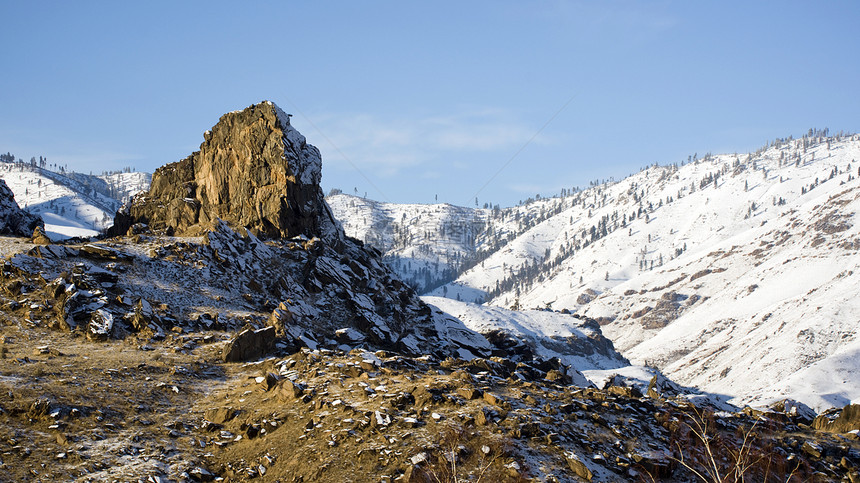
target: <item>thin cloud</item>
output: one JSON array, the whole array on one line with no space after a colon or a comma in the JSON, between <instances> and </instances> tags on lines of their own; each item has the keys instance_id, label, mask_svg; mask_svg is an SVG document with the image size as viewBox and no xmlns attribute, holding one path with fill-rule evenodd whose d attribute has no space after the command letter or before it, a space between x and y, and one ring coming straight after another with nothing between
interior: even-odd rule
<instances>
[{"instance_id":1,"label":"thin cloud","mask_svg":"<svg viewBox=\"0 0 860 483\"><path fill-rule=\"evenodd\" d=\"M439 116L411 119L380 118L365 114L331 114L318 116L314 121L339 149L317 142L317 146L321 149L328 163L340 163L339 150L359 167L373 170L374 174L392 176L407 168L412 168L432 162L450 164L451 153L492 152L505 153L527 141L535 129L518 120L512 113L496 109L486 109L447 116Z\"/></svg>"}]
</instances>

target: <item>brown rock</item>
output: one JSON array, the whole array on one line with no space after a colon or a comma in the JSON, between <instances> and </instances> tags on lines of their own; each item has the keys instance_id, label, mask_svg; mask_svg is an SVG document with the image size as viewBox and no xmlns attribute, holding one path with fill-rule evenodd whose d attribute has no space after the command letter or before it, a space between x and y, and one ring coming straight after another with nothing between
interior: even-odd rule
<instances>
[{"instance_id":1,"label":"brown rock","mask_svg":"<svg viewBox=\"0 0 860 483\"><path fill-rule=\"evenodd\" d=\"M277 393L279 399L286 401L296 399L301 397L303 393L303 387L293 382L288 379L284 379L278 386Z\"/></svg>"},{"instance_id":2,"label":"brown rock","mask_svg":"<svg viewBox=\"0 0 860 483\"><path fill-rule=\"evenodd\" d=\"M460 396L467 400L473 400L481 398L483 396L483 392L479 389L472 387L461 387L457 389L456 393Z\"/></svg>"},{"instance_id":3,"label":"brown rock","mask_svg":"<svg viewBox=\"0 0 860 483\"><path fill-rule=\"evenodd\" d=\"M34 230L31 237L31 242L38 245L49 245L53 243L47 236L41 226L37 226Z\"/></svg>"},{"instance_id":4,"label":"brown rock","mask_svg":"<svg viewBox=\"0 0 860 483\"><path fill-rule=\"evenodd\" d=\"M838 433L846 433L855 430L860 429L860 405L856 404L850 404L843 407L838 417L832 420L824 415L820 415L813 420L812 426L814 429Z\"/></svg>"},{"instance_id":5,"label":"brown rock","mask_svg":"<svg viewBox=\"0 0 860 483\"><path fill-rule=\"evenodd\" d=\"M484 426L490 423L491 421L488 417L487 413L482 409L477 412L477 413L475 417L475 423L479 426Z\"/></svg>"},{"instance_id":6,"label":"brown rock","mask_svg":"<svg viewBox=\"0 0 860 483\"><path fill-rule=\"evenodd\" d=\"M587 481L591 481L593 477L591 470L573 453L565 453L565 457L569 467L577 476Z\"/></svg>"},{"instance_id":7,"label":"brown rock","mask_svg":"<svg viewBox=\"0 0 860 483\"><path fill-rule=\"evenodd\" d=\"M483 400L487 403L499 407L504 407L507 403L500 397L486 391L483 395Z\"/></svg>"},{"instance_id":8,"label":"brown rock","mask_svg":"<svg viewBox=\"0 0 860 483\"><path fill-rule=\"evenodd\" d=\"M219 408L210 408L204 412L204 420L217 424L223 424L235 418L236 410L230 407L221 407Z\"/></svg>"},{"instance_id":9,"label":"brown rock","mask_svg":"<svg viewBox=\"0 0 860 483\"><path fill-rule=\"evenodd\" d=\"M245 227L254 233L270 237L318 236L328 243L336 243L344 238L342 230L325 202L319 185L321 176L321 157L317 148L306 143L305 138L291 126L287 115L271 102L263 102L239 111L223 115L211 131L206 132L200 150L180 161L160 167L153 175L150 191L135 196L127 207L116 215L114 227L107 232L112 236L124 235L135 223L146 223L152 230L181 235L200 235L220 218L234 227Z\"/></svg>"},{"instance_id":10,"label":"brown rock","mask_svg":"<svg viewBox=\"0 0 860 483\"><path fill-rule=\"evenodd\" d=\"M809 442L810 441L805 441L802 446L801 449L804 453L812 457L817 459L821 458L821 448L816 445Z\"/></svg>"}]
</instances>

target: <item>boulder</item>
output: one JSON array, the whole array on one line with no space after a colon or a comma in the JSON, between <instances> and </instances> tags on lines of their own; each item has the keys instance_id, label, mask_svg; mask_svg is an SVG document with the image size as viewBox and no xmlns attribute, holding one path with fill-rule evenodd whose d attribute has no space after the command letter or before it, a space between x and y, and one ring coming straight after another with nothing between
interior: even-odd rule
<instances>
[{"instance_id":1,"label":"boulder","mask_svg":"<svg viewBox=\"0 0 860 483\"><path fill-rule=\"evenodd\" d=\"M229 407L220 407L214 408L207 409L204 413L204 420L217 424L223 424L231 420L235 417L237 411L233 408Z\"/></svg>"},{"instance_id":2,"label":"boulder","mask_svg":"<svg viewBox=\"0 0 860 483\"><path fill-rule=\"evenodd\" d=\"M288 379L286 379L279 382L276 392L279 399L283 401L289 401L300 398L303 395L304 387Z\"/></svg>"}]
</instances>

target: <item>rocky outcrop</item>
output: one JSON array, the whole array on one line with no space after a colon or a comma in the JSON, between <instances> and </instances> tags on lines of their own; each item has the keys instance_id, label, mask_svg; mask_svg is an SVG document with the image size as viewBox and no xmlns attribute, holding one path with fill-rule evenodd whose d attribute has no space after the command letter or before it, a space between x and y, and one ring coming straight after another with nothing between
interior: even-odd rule
<instances>
[{"instance_id":1,"label":"rocky outcrop","mask_svg":"<svg viewBox=\"0 0 860 483\"><path fill-rule=\"evenodd\" d=\"M0 235L10 235L15 236L30 237L36 228L44 228L44 223L40 218L29 213L21 209L15 201L13 192L7 185L4 180L0 179Z\"/></svg>"},{"instance_id":2,"label":"rocky outcrop","mask_svg":"<svg viewBox=\"0 0 860 483\"><path fill-rule=\"evenodd\" d=\"M222 116L212 130L206 132L199 150L181 161L163 166L154 173L149 191L137 195L117 213L114 225L107 233L112 236L125 235L132 226L138 223L146 224L153 230L178 235L201 235L219 218L236 228L246 228L254 234L268 238L288 238L301 235L320 238L331 244L343 239L342 229L324 200L320 186L321 172L321 157L318 149L307 143L304 137L290 125L289 116L274 104L267 101Z\"/></svg>"},{"instance_id":3,"label":"rocky outcrop","mask_svg":"<svg viewBox=\"0 0 860 483\"><path fill-rule=\"evenodd\" d=\"M816 417L812 423L812 427L817 430L839 433L846 433L860 429L860 405L856 404L849 404L840 409L836 409Z\"/></svg>"}]
</instances>

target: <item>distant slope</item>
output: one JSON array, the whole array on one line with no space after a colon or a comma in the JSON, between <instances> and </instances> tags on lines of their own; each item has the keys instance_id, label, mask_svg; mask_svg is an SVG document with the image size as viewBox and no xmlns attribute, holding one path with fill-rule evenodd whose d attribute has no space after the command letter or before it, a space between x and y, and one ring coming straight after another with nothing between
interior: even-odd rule
<instances>
[{"instance_id":1,"label":"distant slope","mask_svg":"<svg viewBox=\"0 0 860 483\"><path fill-rule=\"evenodd\" d=\"M455 294L466 300L488 298L492 305L576 310L605 323L604 332L630 361L655 364L680 383L698 386L710 392L741 396L741 402L793 396L819 408L858 400L860 392L857 333L860 319L858 256L860 229L854 219L860 205L860 135L829 137L816 133L801 139L780 140L754 154L710 156L682 166L652 167L618 182L603 184L569 196L540 201L544 205L563 209L533 226L434 295ZM828 382L806 376L828 374Z\"/></svg>"},{"instance_id":2,"label":"distant slope","mask_svg":"<svg viewBox=\"0 0 860 483\"><path fill-rule=\"evenodd\" d=\"M464 265L475 256L477 235L485 229L489 210L470 209L446 204L425 205L384 203L344 194L335 194L325 198L335 215L342 223L346 234L380 250L389 266L405 281L418 291L423 292L452 280Z\"/></svg>"},{"instance_id":3,"label":"distant slope","mask_svg":"<svg viewBox=\"0 0 860 483\"><path fill-rule=\"evenodd\" d=\"M121 173L102 176L96 176L70 172L60 173L24 163L0 163L0 178L4 179L14 193L19 205L27 211L43 218L46 232L53 240L77 236L93 236L112 224L115 212L130 195L148 187L150 178L147 173Z\"/></svg>"},{"instance_id":4,"label":"distant slope","mask_svg":"<svg viewBox=\"0 0 860 483\"><path fill-rule=\"evenodd\" d=\"M344 194L334 194L326 198L335 215L342 223L347 234L379 249L391 267L420 293L431 292L436 295L472 302L484 301L488 292L470 290L449 285L438 289L467 269L482 262L485 258L497 252L526 231L561 211L565 201L557 198L530 200L522 206L502 209L498 207L481 209L455 206L448 204L397 204L380 202ZM544 252L532 251L522 254L523 260L531 262L543 258Z\"/></svg>"}]
</instances>

